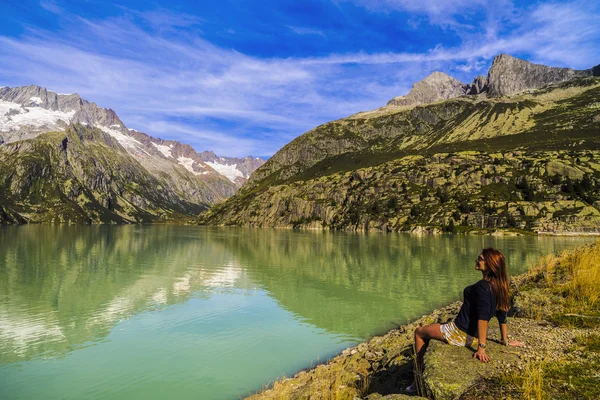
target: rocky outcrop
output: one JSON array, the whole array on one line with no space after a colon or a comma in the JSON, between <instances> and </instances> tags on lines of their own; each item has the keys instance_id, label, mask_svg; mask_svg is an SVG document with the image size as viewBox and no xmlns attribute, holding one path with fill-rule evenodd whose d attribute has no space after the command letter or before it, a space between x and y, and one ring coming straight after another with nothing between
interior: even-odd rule
<instances>
[{"instance_id":1,"label":"rocky outcrop","mask_svg":"<svg viewBox=\"0 0 600 400\"><path fill-rule=\"evenodd\" d=\"M483 381L503 378L505 374L523 369L528 362L538 359L542 359L549 363L559 363L563 355L574 342L579 335L584 334L585 330L556 327L548 329L550 324L524 318L512 318L509 323L510 335L513 339L526 344L525 348L504 346L499 343L500 333L496 319L489 322L488 338L486 351L491 358L491 362L483 363L473 358L474 349L467 347L455 347L433 340L425 355L424 363L426 367L422 377L424 388L428 398L439 400L451 400L459 398L470 389Z\"/></svg>"},{"instance_id":2,"label":"rocky outcrop","mask_svg":"<svg viewBox=\"0 0 600 400\"><path fill-rule=\"evenodd\" d=\"M553 83L565 82L579 77L594 76L594 69L582 70L575 70L568 68L559 68L536 64L505 54L500 54L494 58L492 65L489 71L487 82L489 87L488 91L490 96L497 97L509 95L529 89L537 89Z\"/></svg>"},{"instance_id":3,"label":"rocky outcrop","mask_svg":"<svg viewBox=\"0 0 600 400\"><path fill-rule=\"evenodd\" d=\"M488 90L488 78L485 76L478 76L474 79L473 83L469 86L467 94L472 95L477 95L482 93L486 93Z\"/></svg>"},{"instance_id":4,"label":"rocky outcrop","mask_svg":"<svg viewBox=\"0 0 600 400\"><path fill-rule=\"evenodd\" d=\"M600 76L600 65L587 70L575 70L568 68L549 67L544 65L534 63L505 54L500 54L493 59L492 65L487 76L477 76L471 84L464 84L444 73L436 71L421 81L415 83L407 95L396 97L389 101L384 109L392 107L412 107L423 104L428 104L439 101L446 100L466 95L478 95L484 93L492 97L499 97L513 94L527 90L534 90L549 85L568 81L578 78L590 76Z\"/></svg>"}]
</instances>

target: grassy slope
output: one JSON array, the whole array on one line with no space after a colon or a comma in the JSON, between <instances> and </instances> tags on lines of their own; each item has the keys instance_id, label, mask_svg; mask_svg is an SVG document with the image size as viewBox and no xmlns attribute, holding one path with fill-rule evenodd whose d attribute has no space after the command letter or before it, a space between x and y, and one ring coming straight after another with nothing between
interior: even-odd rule
<instances>
[{"instance_id":1,"label":"grassy slope","mask_svg":"<svg viewBox=\"0 0 600 400\"><path fill-rule=\"evenodd\" d=\"M481 99L477 97L464 97L382 115L355 116L322 125L304 134L288 144L253 174L249 188L258 185L283 183L292 180L313 178L321 173L332 173L370 166L411 154L432 154L440 152L472 150L489 151L511 150L522 147L538 150L555 150L565 145L570 148L575 140L587 140L586 148L598 148L598 121L593 120L600 110L600 78L586 78L555 86L550 89L498 99Z\"/></svg>"}]
</instances>

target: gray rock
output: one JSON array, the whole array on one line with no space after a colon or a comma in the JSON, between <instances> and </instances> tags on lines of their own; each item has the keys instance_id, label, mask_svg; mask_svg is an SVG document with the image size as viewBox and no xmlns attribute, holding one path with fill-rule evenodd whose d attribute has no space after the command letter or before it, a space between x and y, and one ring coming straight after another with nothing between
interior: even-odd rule
<instances>
[{"instance_id":1,"label":"gray rock","mask_svg":"<svg viewBox=\"0 0 600 400\"><path fill-rule=\"evenodd\" d=\"M453 346L436 341L431 341L424 358L425 370L423 374L423 381L428 397L438 400L449 400L457 398L482 378L498 377L507 371L507 365L516 365L519 360L520 349L513 347L506 347L489 340L487 342L488 347L487 352L491 359L487 364L473 358L474 349ZM499 334L497 327L491 327L489 338Z\"/></svg>"},{"instance_id":2,"label":"gray rock","mask_svg":"<svg viewBox=\"0 0 600 400\"><path fill-rule=\"evenodd\" d=\"M488 90L488 79L486 76L482 76L480 75L475 78L473 82L469 87L468 93L467 94L471 95L475 95L489 91Z\"/></svg>"}]
</instances>

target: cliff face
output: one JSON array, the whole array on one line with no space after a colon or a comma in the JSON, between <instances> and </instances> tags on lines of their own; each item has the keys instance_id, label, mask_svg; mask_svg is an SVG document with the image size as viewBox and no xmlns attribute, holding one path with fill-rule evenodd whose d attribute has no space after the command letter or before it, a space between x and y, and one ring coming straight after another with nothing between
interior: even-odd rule
<instances>
[{"instance_id":1,"label":"cliff face","mask_svg":"<svg viewBox=\"0 0 600 400\"><path fill-rule=\"evenodd\" d=\"M566 180L564 174L542 166L550 159L564 164L561 157L569 155L565 170L572 171L582 159L596 159L596 152L600 147L600 80L586 72L583 76L534 90L502 97L489 97L499 71L508 74L512 69L498 67L490 73L491 82L480 77L463 90L480 95L467 95L415 106L390 106L376 112L359 114L319 126L289 143L257 170L245 186L236 196L201 216L201 223L224 225L306 227L351 229L413 230L425 226L447 229L451 225L482 229L508 228L551 232L600 231L600 222L597 218L599 178L594 162ZM535 197L520 190L522 173L515 169L507 176L498 175L505 172L489 167L488 163L501 162L489 157L489 152L504 160L508 154L525 171L535 164L539 169L529 171L535 183ZM544 68L531 67L529 77L522 77L525 84L540 82ZM559 80L576 73L555 71L551 68L546 80ZM464 163L446 162L451 153L462 157L475 151ZM439 191L447 203L428 201L432 191ZM495 60L495 66L512 63L514 59L501 56ZM489 196L496 195L501 204L486 206ZM458 207L463 201L473 205L473 210L461 211ZM439 99L440 93L454 93L443 89L429 97ZM483 180L475 173L475 167L488 176ZM458 85L449 79L439 76L444 84ZM369 177L365 185L358 185L363 175ZM588 189L574 193L572 185ZM571 207L559 202L573 200ZM424 157L424 161L416 161L415 156ZM496 91L506 90L496 84ZM397 207L386 206L388 200ZM524 65L517 59L515 66ZM476 175L466 175L467 169Z\"/></svg>"}]
</instances>

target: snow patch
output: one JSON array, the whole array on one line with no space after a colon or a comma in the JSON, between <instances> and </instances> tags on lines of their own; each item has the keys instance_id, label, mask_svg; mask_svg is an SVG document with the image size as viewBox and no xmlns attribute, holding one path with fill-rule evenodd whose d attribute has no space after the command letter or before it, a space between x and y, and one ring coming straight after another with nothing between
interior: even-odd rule
<instances>
[{"instance_id":1,"label":"snow patch","mask_svg":"<svg viewBox=\"0 0 600 400\"><path fill-rule=\"evenodd\" d=\"M103 126L98 126L100 129L114 138L124 147L127 149L131 149L138 150L139 147L143 147L142 143L141 143L135 139L124 134L118 130ZM115 126L114 124L110 126Z\"/></svg>"},{"instance_id":2,"label":"snow patch","mask_svg":"<svg viewBox=\"0 0 600 400\"><path fill-rule=\"evenodd\" d=\"M195 175L200 175L205 173L203 172L198 172L193 169L193 165L195 162L193 159L186 157L181 156L177 159L179 163Z\"/></svg>"},{"instance_id":3,"label":"snow patch","mask_svg":"<svg viewBox=\"0 0 600 400\"><path fill-rule=\"evenodd\" d=\"M30 98L30 101L39 105L43 104L43 102L41 98L36 96Z\"/></svg>"},{"instance_id":4,"label":"snow patch","mask_svg":"<svg viewBox=\"0 0 600 400\"><path fill-rule=\"evenodd\" d=\"M159 144L152 142L152 146L153 144L165 157L170 158L168 157L173 157L171 152L171 148L172 147Z\"/></svg>"},{"instance_id":5,"label":"snow patch","mask_svg":"<svg viewBox=\"0 0 600 400\"><path fill-rule=\"evenodd\" d=\"M75 110L67 112L49 110L38 107L23 107L19 104L0 100L0 131L8 131L12 129L18 129L23 126L43 127L46 126L55 129L62 129L55 126L60 120L68 124L76 112ZM19 112L10 116L5 115L12 110Z\"/></svg>"},{"instance_id":6,"label":"snow patch","mask_svg":"<svg viewBox=\"0 0 600 400\"><path fill-rule=\"evenodd\" d=\"M214 169L222 175L228 178L231 182L235 183L235 179L238 177L244 178L244 174L234 165L229 165L211 162L206 162L210 167Z\"/></svg>"}]
</instances>

